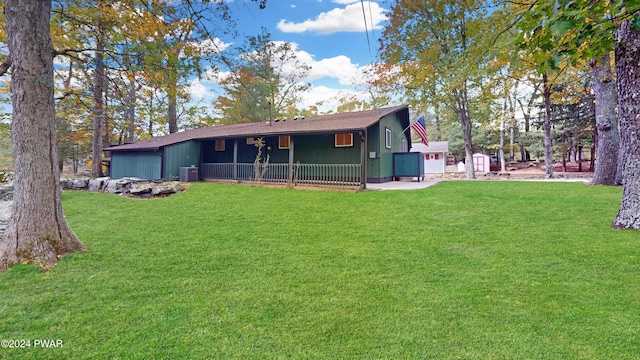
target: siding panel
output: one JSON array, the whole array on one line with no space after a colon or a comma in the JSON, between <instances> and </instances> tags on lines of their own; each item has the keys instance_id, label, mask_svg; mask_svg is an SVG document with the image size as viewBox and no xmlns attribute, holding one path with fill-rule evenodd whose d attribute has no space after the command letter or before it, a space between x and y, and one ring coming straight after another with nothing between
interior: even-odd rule
<instances>
[{"instance_id":1,"label":"siding panel","mask_svg":"<svg viewBox=\"0 0 640 360\"><path fill-rule=\"evenodd\" d=\"M200 143L195 141L189 141L187 142L166 146L164 149L165 158L164 179L168 181L179 179L179 171L180 167L199 166L200 162Z\"/></svg>"},{"instance_id":2,"label":"siding panel","mask_svg":"<svg viewBox=\"0 0 640 360\"><path fill-rule=\"evenodd\" d=\"M162 157L153 151L149 151L147 152L112 152L111 157L111 177L115 179L126 177L133 177L151 180L156 180L161 178L161 163Z\"/></svg>"}]
</instances>

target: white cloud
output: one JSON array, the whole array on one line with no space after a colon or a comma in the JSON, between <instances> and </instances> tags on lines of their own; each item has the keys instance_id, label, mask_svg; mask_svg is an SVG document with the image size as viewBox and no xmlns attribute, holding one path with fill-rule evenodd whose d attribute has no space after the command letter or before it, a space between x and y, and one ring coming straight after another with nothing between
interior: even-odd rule
<instances>
[{"instance_id":1,"label":"white cloud","mask_svg":"<svg viewBox=\"0 0 640 360\"><path fill-rule=\"evenodd\" d=\"M352 95L360 99L368 99L368 94L364 91L355 90L355 88L365 89L366 79L365 70L370 69L371 65L361 66L357 63L353 63L349 57L342 55L316 60L314 55L302 50L298 49L297 44L292 43L292 49L296 52L297 60L311 67L309 74L303 81L312 83L311 89L303 95L303 100L301 106L307 108L321 102L320 110L324 111L336 108L338 104L336 99L348 95ZM216 88L222 79L226 78L231 74L227 71L217 72L209 70L202 82L209 88ZM285 64L282 70L286 71L294 64ZM326 86L327 83L336 83L335 87ZM202 87L200 82L194 83ZM323 85L318 84L321 80Z\"/></svg>"},{"instance_id":2,"label":"white cloud","mask_svg":"<svg viewBox=\"0 0 640 360\"><path fill-rule=\"evenodd\" d=\"M305 51L298 49L297 44L291 43L293 51L296 52L296 57L299 62L310 66L311 69L307 77L303 81L312 81L324 78L330 78L337 79L341 85L348 86L356 85L362 83L363 71L364 67L360 67L358 64L352 63L351 59L343 55L318 60L311 54ZM228 71L217 72L211 70L207 71L205 80L218 83L229 75ZM283 65L283 71L293 70L294 63Z\"/></svg>"},{"instance_id":3,"label":"white cloud","mask_svg":"<svg viewBox=\"0 0 640 360\"><path fill-rule=\"evenodd\" d=\"M291 22L283 19L278 22L277 27L280 30L287 33L294 33L313 32L326 35L341 32L362 32L373 29L382 29L381 23L386 20L385 11L380 5L375 2L368 1L364 3L364 15L362 5L360 2L348 4L343 8L336 8L327 12L320 13L315 19L308 19L299 23ZM343 0L339 3L347 4L347 0ZM365 16L366 18L366 27L365 24Z\"/></svg>"},{"instance_id":4,"label":"white cloud","mask_svg":"<svg viewBox=\"0 0 640 360\"><path fill-rule=\"evenodd\" d=\"M334 57L318 60L311 54L303 50L298 49L297 44L292 43L292 48L296 53L296 57L298 61L311 67L311 69L305 81L312 81L327 78L337 79L341 85L350 86L361 84L363 75L363 68L357 64L353 63L349 57L343 55L339 55ZM283 68L285 71L293 69L294 63L286 64Z\"/></svg>"},{"instance_id":5,"label":"white cloud","mask_svg":"<svg viewBox=\"0 0 640 360\"><path fill-rule=\"evenodd\" d=\"M226 43L218 38L213 39L206 39L202 41L195 45L202 51L213 53L217 53L223 51L232 45L234 43Z\"/></svg>"},{"instance_id":6,"label":"white cloud","mask_svg":"<svg viewBox=\"0 0 640 360\"><path fill-rule=\"evenodd\" d=\"M199 80L199 79L196 78L191 80L189 84L188 91L194 98L203 98L207 94L208 90Z\"/></svg>"},{"instance_id":7,"label":"white cloud","mask_svg":"<svg viewBox=\"0 0 640 360\"><path fill-rule=\"evenodd\" d=\"M324 86L313 86L308 92L303 95L302 102L302 108L308 108L311 106L318 106L318 108L321 112L325 112L329 110L335 110L340 105L338 101L339 97L344 97L348 95L352 95L359 99L363 99L367 98L367 94L363 92L359 92L354 90L337 89Z\"/></svg>"}]
</instances>

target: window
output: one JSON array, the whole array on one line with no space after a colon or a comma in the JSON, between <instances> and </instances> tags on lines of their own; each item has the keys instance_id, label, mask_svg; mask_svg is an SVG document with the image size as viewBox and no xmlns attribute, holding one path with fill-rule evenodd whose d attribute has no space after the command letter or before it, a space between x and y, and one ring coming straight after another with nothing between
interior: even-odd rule
<instances>
[{"instance_id":1,"label":"window","mask_svg":"<svg viewBox=\"0 0 640 360\"><path fill-rule=\"evenodd\" d=\"M289 149L290 147L290 136L279 136L279 138L278 145L279 149Z\"/></svg>"},{"instance_id":2,"label":"window","mask_svg":"<svg viewBox=\"0 0 640 360\"><path fill-rule=\"evenodd\" d=\"M353 146L353 133L345 133L341 134L335 134L335 147L348 147Z\"/></svg>"},{"instance_id":3,"label":"window","mask_svg":"<svg viewBox=\"0 0 640 360\"><path fill-rule=\"evenodd\" d=\"M225 151L225 140L221 139L222 140L215 140L215 151Z\"/></svg>"},{"instance_id":4,"label":"window","mask_svg":"<svg viewBox=\"0 0 640 360\"><path fill-rule=\"evenodd\" d=\"M247 137L246 140L246 144L249 145L254 145L255 143L255 139L252 137Z\"/></svg>"},{"instance_id":5,"label":"window","mask_svg":"<svg viewBox=\"0 0 640 360\"><path fill-rule=\"evenodd\" d=\"M434 160L439 160L439 154L437 153L435 154L434 155Z\"/></svg>"},{"instance_id":6,"label":"window","mask_svg":"<svg viewBox=\"0 0 640 360\"><path fill-rule=\"evenodd\" d=\"M391 129L387 128L385 128L385 146L387 149L391 149L392 146L391 141L391 136L392 134Z\"/></svg>"}]
</instances>

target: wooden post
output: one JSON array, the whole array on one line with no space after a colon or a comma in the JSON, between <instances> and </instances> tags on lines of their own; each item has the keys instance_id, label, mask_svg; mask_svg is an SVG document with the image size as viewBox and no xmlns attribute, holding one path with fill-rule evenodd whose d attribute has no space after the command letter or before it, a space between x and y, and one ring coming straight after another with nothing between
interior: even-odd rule
<instances>
[{"instance_id":1,"label":"wooden post","mask_svg":"<svg viewBox=\"0 0 640 360\"><path fill-rule=\"evenodd\" d=\"M362 189L366 189L367 174L366 170L367 162L367 133L366 129L359 133L361 140L361 169L360 173L361 181L361 185Z\"/></svg>"},{"instance_id":2,"label":"wooden post","mask_svg":"<svg viewBox=\"0 0 640 360\"><path fill-rule=\"evenodd\" d=\"M238 139L234 139L233 159L232 178L233 180L237 180L237 169L238 145Z\"/></svg>"},{"instance_id":3,"label":"wooden post","mask_svg":"<svg viewBox=\"0 0 640 360\"><path fill-rule=\"evenodd\" d=\"M289 147L289 174L288 183L290 186L293 182L294 169L293 165L294 159L294 137L290 135L289 140L290 140Z\"/></svg>"}]
</instances>

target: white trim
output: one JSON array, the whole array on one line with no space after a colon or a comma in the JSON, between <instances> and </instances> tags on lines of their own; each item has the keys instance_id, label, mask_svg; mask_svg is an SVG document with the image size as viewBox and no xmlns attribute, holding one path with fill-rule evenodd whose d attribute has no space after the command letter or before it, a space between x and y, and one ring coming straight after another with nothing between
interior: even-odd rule
<instances>
[{"instance_id":1,"label":"white trim","mask_svg":"<svg viewBox=\"0 0 640 360\"><path fill-rule=\"evenodd\" d=\"M280 135L278 138L278 148L281 149L288 149L290 148L291 140L290 136L286 135ZM282 146L281 143L281 138L283 138L286 137L287 139L287 144L286 146Z\"/></svg>"},{"instance_id":2,"label":"white trim","mask_svg":"<svg viewBox=\"0 0 640 360\"><path fill-rule=\"evenodd\" d=\"M390 128L385 127L385 148L387 149L391 149L392 147L391 138L392 140L392 132Z\"/></svg>"},{"instance_id":3,"label":"white trim","mask_svg":"<svg viewBox=\"0 0 640 360\"><path fill-rule=\"evenodd\" d=\"M335 147L351 147L354 145L353 142L353 133L339 133L334 135L334 143ZM339 145L338 142L338 136L341 135L347 135L349 136L348 141L349 139L349 142Z\"/></svg>"}]
</instances>

